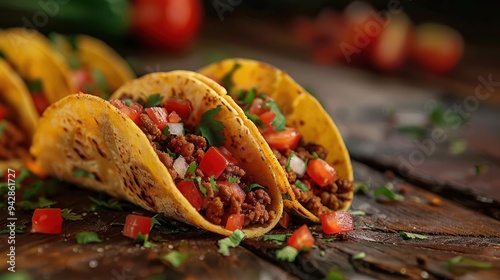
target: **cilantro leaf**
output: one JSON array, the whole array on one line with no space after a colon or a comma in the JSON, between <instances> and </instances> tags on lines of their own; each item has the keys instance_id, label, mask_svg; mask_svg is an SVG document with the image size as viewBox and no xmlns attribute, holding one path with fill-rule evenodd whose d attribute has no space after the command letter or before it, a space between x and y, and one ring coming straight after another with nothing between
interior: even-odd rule
<instances>
[{"instance_id":1,"label":"cilantro leaf","mask_svg":"<svg viewBox=\"0 0 500 280\"><path fill-rule=\"evenodd\" d=\"M30 199L34 197L38 194L42 192L44 186L43 182L44 181L38 180L30 186L22 195L22 198L25 199Z\"/></svg>"},{"instance_id":2,"label":"cilantro leaf","mask_svg":"<svg viewBox=\"0 0 500 280\"><path fill-rule=\"evenodd\" d=\"M360 253L353 255L351 259L354 260L360 260L365 258L366 256L367 255L363 252L360 252Z\"/></svg>"},{"instance_id":3,"label":"cilantro leaf","mask_svg":"<svg viewBox=\"0 0 500 280\"><path fill-rule=\"evenodd\" d=\"M323 280L347 280L347 279L341 272L336 269L331 269L328 273Z\"/></svg>"},{"instance_id":4,"label":"cilantro leaf","mask_svg":"<svg viewBox=\"0 0 500 280\"><path fill-rule=\"evenodd\" d=\"M287 237L287 235L285 234L265 234L263 237L263 241L278 241L282 242L286 241Z\"/></svg>"},{"instance_id":5,"label":"cilantro leaf","mask_svg":"<svg viewBox=\"0 0 500 280\"><path fill-rule=\"evenodd\" d=\"M246 192L244 193L249 193L251 191L256 188L260 188L264 189L265 188L261 185L257 183L254 183L242 189Z\"/></svg>"},{"instance_id":6,"label":"cilantro leaf","mask_svg":"<svg viewBox=\"0 0 500 280\"><path fill-rule=\"evenodd\" d=\"M471 267L476 268L486 269L492 267L492 264L488 262L480 262L465 258L462 256L458 256L451 259L447 262L447 269L451 269L460 264Z\"/></svg>"},{"instance_id":7,"label":"cilantro leaf","mask_svg":"<svg viewBox=\"0 0 500 280\"><path fill-rule=\"evenodd\" d=\"M295 156L295 153L292 151L289 156L287 160L286 169L287 172L289 172L291 168L290 164L291 162L292 157Z\"/></svg>"},{"instance_id":8,"label":"cilantro leaf","mask_svg":"<svg viewBox=\"0 0 500 280\"><path fill-rule=\"evenodd\" d=\"M76 178L83 177L88 177L94 179L95 179L95 175L93 173L83 169L77 168L75 169L74 169L72 173L73 177L78 177Z\"/></svg>"},{"instance_id":9,"label":"cilantro leaf","mask_svg":"<svg viewBox=\"0 0 500 280\"><path fill-rule=\"evenodd\" d=\"M163 98L164 97L159 94L161 93L157 93L149 96L146 101L145 107L157 107L161 105L161 102Z\"/></svg>"},{"instance_id":10,"label":"cilantro leaf","mask_svg":"<svg viewBox=\"0 0 500 280\"><path fill-rule=\"evenodd\" d=\"M190 181L194 180L194 178L196 175L197 164L194 160L193 162L191 162L187 170L186 171L184 178L185 176L185 180L186 179Z\"/></svg>"},{"instance_id":11,"label":"cilantro leaf","mask_svg":"<svg viewBox=\"0 0 500 280\"><path fill-rule=\"evenodd\" d=\"M265 128L265 125L257 115L251 113L247 110L244 110L244 112L247 118L251 120L255 125L261 128Z\"/></svg>"},{"instance_id":12,"label":"cilantro leaf","mask_svg":"<svg viewBox=\"0 0 500 280\"><path fill-rule=\"evenodd\" d=\"M22 201L16 204L22 209L27 210L34 210L38 208L46 208L55 204L57 203L55 201L51 201L46 198L42 196L43 197L39 197L38 202L24 201Z\"/></svg>"},{"instance_id":13,"label":"cilantro leaf","mask_svg":"<svg viewBox=\"0 0 500 280\"><path fill-rule=\"evenodd\" d=\"M407 232L401 231L400 230L399 235L405 238L412 239L427 239L427 236L414 233Z\"/></svg>"},{"instance_id":14,"label":"cilantro leaf","mask_svg":"<svg viewBox=\"0 0 500 280\"><path fill-rule=\"evenodd\" d=\"M167 261L173 266L176 268L179 268L189 256L188 254L182 253L179 252L174 250L163 256L162 259L166 260Z\"/></svg>"},{"instance_id":15,"label":"cilantro leaf","mask_svg":"<svg viewBox=\"0 0 500 280\"><path fill-rule=\"evenodd\" d=\"M228 180L229 183L238 183L239 179L236 177L229 177Z\"/></svg>"},{"instance_id":16,"label":"cilantro leaf","mask_svg":"<svg viewBox=\"0 0 500 280\"><path fill-rule=\"evenodd\" d=\"M460 154L467 150L467 141L463 139L454 139L456 140L452 140L450 143L449 150L448 148L450 154L456 155Z\"/></svg>"},{"instance_id":17,"label":"cilantro leaf","mask_svg":"<svg viewBox=\"0 0 500 280\"><path fill-rule=\"evenodd\" d=\"M64 219L69 220L75 221L78 220L83 220L82 215L72 212L72 210L68 208L65 208L61 210L61 214Z\"/></svg>"},{"instance_id":18,"label":"cilantro leaf","mask_svg":"<svg viewBox=\"0 0 500 280\"><path fill-rule=\"evenodd\" d=\"M43 91L43 83L42 81L37 79L38 80L26 80L25 82L28 89L30 93L42 93Z\"/></svg>"},{"instance_id":19,"label":"cilantro leaf","mask_svg":"<svg viewBox=\"0 0 500 280\"><path fill-rule=\"evenodd\" d=\"M229 248L236 248L245 237L245 235L241 230L237 229L230 235L230 236L225 238L218 241L219 248L218 252L225 256L230 256L230 253Z\"/></svg>"},{"instance_id":20,"label":"cilantro leaf","mask_svg":"<svg viewBox=\"0 0 500 280\"><path fill-rule=\"evenodd\" d=\"M450 108L444 108L442 105L438 104L433 106L429 114L429 118L432 123L436 126L444 128L453 127L455 130L461 127L470 119L467 117L465 117L461 114L455 111ZM459 121L457 128L455 121L449 121L453 119Z\"/></svg>"},{"instance_id":21,"label":"cilantro leaf","mask_svg":"<svg viewBox=\"0 0 500 280\"><path fill-rule=\"evenodd\" d=\"M189 231L192 228L180 222L166 218L163 213L158 213L151 218L151 229L155 228L154 227L164 234L169 234Z\"/></svg>"},{"instance_id":22,"label":"cilantro leaf","mask_svg":"<svg viewBox=\"0 0 500 280\"><path fill-rule=\"evenodd\" d=\"M210 178L210 183L211 187L214 192L218 190L217 186L216 185L214 175L211 175Z\"/></svg>"},{"instance_id":23,"label":"cilantro leaf","mask_svg":"<svg viewBox=\"0 0 500 280\"><path fill-rule=\"evenodd\" d=\"M276 258L283 261L294 262L299 252L298 250L290 246L285 246L284 248L277 250L276 251Z\"/></svg>"},{"instance_id":24,"label":"cilantro leaf","mask_svg":"<svg viewBox=\"0 0 500 280\"><path fill-rule=\"evenodd\" d=\"M322 238L322 240L324 240L326 242L332 242L336 240L336 237L334 236L330 236L328 237Z\"/></svg>"},{"instance_id":25,"label":"cilantro leaf","mask_svg":"<svg viewBox=\"0 0 500 280\"><path fill-rule=\"evenodd\" d=\"M21 226L15 226L14 228L14 232L17 233L21 234L25 233L25 230L27 226L23 225L19 225ZM10 234L11 230L7 225L6 228L0 231L0 234Z\"/></svg>"},{"instance_id":26,"label":"cilantro leaf","mask_svg":"<svg viewBox=\"0 0 500 280\"><path fill-rule=\"evenodd\" d=\"M162 134L166 136L167 137L171 136L170 135L170 130L168 125L162 130Z\"/></svg>"},{"instance_id":27,"label":"cilantro leaf","mask_svg":"<svg viewBox=\"0 0 500 280\"><path fill-rule=\"evenodd\" d=\"M133 100L129 99L124 99L123 101L126 106L129 107L130 107L131 103L132 105Z\"/></svg>"},{"instance_id":28,"label":"cilantro leaf","mask_svg":"<svg viewBox=\"0 0 500 280\"><path fill-rule=\"evenodd\" d=\"M358 193L360 191L365 195L369 196L369 192L371 188L370 184L366 182L355 182L354 185L354 193Z\"/></svg>"},{"instance_id":29,"label":"cilantro leaf","mask_svg":"<svg viewBox=\"0 0 500 280\"><path fill-rule=\"evenodd\" d=\"M78 233L75 235L78 244L98 243L102 242L102 239L100 239L96 232L87 231L83 231Z\"/></svg>"},{"instance_id":30,"label":"cilantro leaf","mask_svg":"<svg viewBox=\"0 0 500 280\"><path fill-rule=\"evenodd\" d=\"M167 148L166 150L169 155L175 159L177 156L174 152L171 151Z\"/></svg>"},{"instance_id":31,"label":"cilantro leaf","mask_svg":"<svg viewBox=\"0 0 500 280\"><path fill-rule=\"evenodd\" d=\"M224 135L221 133L224 129L224 124L220 121L215 119L219 113L221 109L221 105L218 106L207 111L201 116L201 119L197 126L195 130L196 134L201 135L207 139L210 145L210 146L214 146L218 147L222 145L225 139Z\"/></svg>"},{"instance_id":32,"label":"cilantro leaf","mask_svg":"<svg viewBox=\"0 0 500 280\"><path fill-rule=\"evenodd\" d=\"M232 77L235 71L237 71L241 66L240 64L236 63L232 66L234 67L221 79L222 84L229 94L231 93L234 86L234 81L233 83Z\"/></svg>"},{"instance_id":33,"label":"cilantro leaf","mask_svg":"<svg viewBox=\"0 0 500 280\"><path fill-rule=\"evenodd\" d=\"M207 191L205 187L203 186L202 182L202 178L200 176L196 176L194 179L197 181L198 185L199 188L203 195L206 196Z\"/></svg>"},{"instance_id":34,"label":"cilantro leaf","mask_svg":"<svg viewBox=\"0 0 500 280\"><path fill-rule=\"evenodd\" d=\"M315 152L314 153L313 151L312 156L316 159L320 158L318 154Z\"/></svg>"},{"instance_id":35,"label":"cilantro leaf","mask_svg":"<svg viewBox=\"0 0 500 280\"><path fill-rule=\"evenodd\" d=\"M116 210L123 211L123 207L119 201L115 200L111 200L107 202L102 200L99 200L89 196L89 198L95 205L96 206L100 208L103 208L111 210Z\"/></svg>"},{"instance_id":36,"label":"cilantro leaf","mask_svg":"<svg viewBox=\"0 0 500 280\"><path fill-rule=\"evenodd\" d=\"M365 216L366 214L367 213L361 210L356 210L354 211L350 211L352 216Z\"/></svg>"},{"instance_id":37,"label":"cilantro leaf","mask_svg":"<svg viewBox=\"0 0 500 280\"><path fill-rule=\"evenodd\" d=\"M270 111L275 113L277 115L274 119L271 124L274 128L275 126L275 131L283 131L285 130L286 120L283 114L282 114L275 101L267 101L264 106L270 108Z\"/></svg>"},{"instance_id":38,"label":"cilantro leaf","mask_svg":"<svg viewBox=\"0 0 500 280\"><path fill-rule=\"evenodd\" d=\"M404 196L395 193L386 186L382 186L375 191L374 194L375 197L383 196L392 201L402 201L404 200Z\"/></svg>"},{"instance_id":39,"label":"cilantro leaf","mask_svg":"<svg viewBox=\"0 0 500 280\"><path fill-rule=\"evenodd\" d=\"M256 96L256 90L257 89L253 88L247 91L246 92L243 99L239 99L238 102L239 106L248 105L247 107L248 109L250 104L251 105Z\"/></svg>"},{"instance_id":40,"label":"cilantro leaf","mask_svg":"<svg viewBox=\"0 0 500 280\"><path fill-rule=\"evenodd\" d=\"M290 194L286 193L284 194L282 194L282 199L285 200L292 200Z\"/></svg>"},{"instance_id":41,"label":"cilantro leaf","mask_svg":"<svg viewBox=\"0 0 500 280\"><path fill-rule=\"evenodd\" d=\"M294 186L296 186L303 191L307 191L310 189L306 186L308 185L306 185L299 180L297 179L294 184L296 185Z\"/></svg>"},{"instance_id":42,"label":"cilantro leaf","mask_svg":"<svg viewBox=\"0 0 500 280\"><path fill-rule=\"evenodd\" d=\"M153 243L149 241L148 242L149 234L143 234L139 233L136 237L134 241L134 243L136 243L140 244L144 247L147 248L151 248L157 245Z\"/></svg>"}]
</instances>

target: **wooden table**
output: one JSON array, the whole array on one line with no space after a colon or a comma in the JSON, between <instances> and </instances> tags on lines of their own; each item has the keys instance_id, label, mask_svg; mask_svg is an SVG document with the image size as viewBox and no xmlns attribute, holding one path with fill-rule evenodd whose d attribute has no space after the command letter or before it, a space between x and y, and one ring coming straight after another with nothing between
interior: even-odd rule
<instances>
[{"instance_id":1,"label":"wooden table","mask_svg":"<svg viewBox=\"0 0 500 280\"><path fill-rule=\"evenodd\" d=\"M442 102L438 90L425 86L340 68L328 68L282 57L272 53L256 52L250 48L223 44L233 56L249 57L266 61L285 69L302 84L312 86L340 129L352 155L356 181L370 183L372 189L368 195L356 194L351 210L363 210L367 215L355 217L355 230L334 239L323 235L319 225L308 224L316 237L316 247L308 252L301 253L293 263L278 260L275 256L276 249L283 247L261 239L245 239L240 246L231 250L231 256L225 257L218 253L217 241L223 237L200 230L192 229L185 232L165 234L155 229L151 235L157 245L154 249L141 247L121 234L122 226L126 216L134 210L150 216L154 215L138 208L115 211L90 212L86 210L91 203L88 196L98 197L98 194L63 184L60 191L49 198L57 201L56 207L73 209L77 213L87 213L82 221L64 221L63 235L45 235L28 233L32 213L28 211L17 211L18 223L29 225L25 233L16 235L16 269L30 274L33 279L207 279L322 279L331 271L337 271L350 279L500 279L500 148L498 144L500 129L498 110L483 102L471 115L471 120L463 129L445 130L450 139L466 139L468 149L457 155L449 153L447 143L436 144L434 151L425 156L424 161L411 165L411 173L401 166L401 158L409 160L411 153L419 149L417 143L398 134L389 114L394 107L400 119L406 114L422 114L428 102ZM155 55L141 55L134 58L136 71L140 73L177 69L196 69L206 63L206 57L222 45L217 42L208 41L188 56L159 58ZM406 199L400 202L383 202L374 197L373 192L377 187L389 184ZM178 269L157 258L173 250L189 253L190 257ZM463 266L447 268L448 261L458 256L491 264L491 268L485 269ZM96 231L103 239L103 243L77 245L74 234L82 231ZM488 173L479 176L471 175L470 170L475 164L488 165ZM399 235L400 231L423 234L427 239L406 239ZM4 261L7 251L7 235L0 235L0 251ZM271 234L290 233L303 223L298 221L286 230L276 228ZM6 208L1 207L0 229L6 227ZM355 261L351 257L363 251L367 257ZM448 105L463 102L461 98L446 101ZM2 260L0 271L5 272L8 265ZM409 175L406 181L398 175Z\"/></svg>"}]
</instances>

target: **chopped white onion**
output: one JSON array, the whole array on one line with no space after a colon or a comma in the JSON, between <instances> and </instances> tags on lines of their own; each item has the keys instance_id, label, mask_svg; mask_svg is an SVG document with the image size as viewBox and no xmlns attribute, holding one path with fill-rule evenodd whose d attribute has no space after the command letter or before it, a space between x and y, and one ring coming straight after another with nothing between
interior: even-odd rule
<instances>
[{"instance_id":1,"label":"chopped white onion","mask_svg":"<svg viewBox=\"0 0 500 280\"><path fill-rule=\"evenodd\" d=\"M169 129L171 135L184 135L184 131L183 124L181 123L168 123Z\"/></svg>"},{"instance_id":2,"label":"chopped white onion","mask_svg":"<svg viewBox=\"0 0 500 280\"><path fill-rule=\"evenodd\" d=\"M188 165L186 162L185 158L181 155L174 161L173 166L174 170L176 171L181 178L184 178L186 172L189 166Z\"/></svg>"},{"instance_id":3,"label":"chopped white onion","mask_svg":"<svg viewBox=\"0 0 500 280\"><path fill-rule=\"evenodd\" d=\"M296 173L298 177L302 177L305 174L306 170L306 166L304 161L297 156L295 155L293 155L290 160L290 168Z\"/></svg>"}]
</instances>

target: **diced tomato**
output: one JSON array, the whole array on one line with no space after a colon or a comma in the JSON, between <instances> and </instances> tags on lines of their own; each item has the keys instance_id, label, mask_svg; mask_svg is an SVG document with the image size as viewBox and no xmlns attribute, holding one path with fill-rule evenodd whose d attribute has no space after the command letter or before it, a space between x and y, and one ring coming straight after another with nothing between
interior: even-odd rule
<instances>
[{"instance_id":1,"label":"diced tomato","mask_svg":"<svg viewBox=\"0 0 500 280\"><path fill-rule=\"evenodd\" d=\"M113 99L109 101L111 104L122 111L122 113L126 114L130 119L136 123L138 123L140 114L141 114L143 106L136 102L131 102L131 103L128 107L123 100Z\"/></svg>"},{"instance_id":2,"label":"diced tomato","mask_svg":"<svg viewBox=\"0 0 500 280\"><path fill-rule=\"evenodd\" d=\"M290 221L290 216L287 212L283 212L282 216L279 221L279 223L282 227L286 229L287 228L288 228Z\"/></svg>"},{"instance_id":3,"label":"diced tomato","mask_svg":"<svg viewBox=\"0 0 500 280\"><path fill-rule=\"evenodd\" d=\"M187 119L192 110L192 106L190 101L188 100L184 100L179 98L173 97L169 97L171 98L168 98L164 106L165 108L168 112L172 112L174 111L179 115L182 120Z\"/></svg>"},{"instance_id":4,"label":"diced tomato","mask_svg":"<svg viewBox=\"0 0 500 280\"><path fill-rule=\"evenodd\" d=\"M308 227L305 224L296 230L288 240L288 245L289 245L300 251L304 248L309 248L313 246L315 242L315 240L310 231Z\"/></svg>"},{"instance_id":5,"label":"diced tomato","mask_svg":"<svg viewBox=\"0 0 500 280\"><path fill-rule=\"evenodd\" d=\"M237 160L234 158L229 150L223 146L219 147L219 149L231 163L236 164L237 164Z\"/></svg>"},{"instance_id":6,"label":"diced tomato","mask_svg":"<svg viewBox=\"0 0 500 280\"><path fill-rule=\"evenodd\" d=\"M95 82L88 68L80 68L72 72L72 78L74 85L76 85L77 90L80 91L90 94L92 92L84 92L86 91L85 86L87 85L91 85Z\"/></svg>"},{"instance_id":7,"label":"diced tomato","mask_svg":"<svg viewBox=\"0 0 500 280\"><path fill-rule=\"evenodd\" d=\"M119 109L120 109L125 106L125 104L122 100L116 99L111 99L110 102L113 106Z\"/></svg>"},{"instance_id":8,"label":"diced tomato","mask_svg":"<svg viewBox=\"0 0 500 280\"><path fill-rule=\"evenodd\" d=\"M252 102L251 106L249 110L250 113L258 116L270 110L264 106L264 100L260 98L255 98Z\"/></svg>"},{"instance_id":9,"label":"diced tomato","mask_svg":"<svg viewBox=\"0 0 500 280\"><path fill-rule=\"evenodd\" d=\"M263 135L269 145L270 146L278 150L294 149L297 146L300 139L300 135L297 130L293 128L288 127L283 131L269 131L268 133L264 133Z\"/></svg>"},{"instance_id":10,"label":"diced tomato","mask_svg":"<svg viewBox=\"0 0 500 280\"><path fill-rule=\"evenodd\" d=\"M228 218L227 223L226 221L226 226L225 228L230 231L233 231L237 229L242 229L245 219L245 215L243 214L231 214Z\"/></svg>"},{"instance_id":11,"label":"diced tomato","mask_svg":"<svg viewBox=\"0 0 500 280\"><path fill-rule=\"evenodd\" d=\"M216 179L219 177L229 164L230 162L228 159L220 149L212 146L208 150L207 152L201 161L199 167L208 178L213 175Z\"/></svg>"},{"instance_id":12,"label":"diced tomato","mask_svg":"<svg viewBox=\"0 0 500 280\"><path fill-rule=\"evenodd\" d=\"M246 194L244 190L236 183L230 183L226 181L220 181L216 183L219 184L225 185L229 187L230 191L234 196L239 197L241 202L244 202L246 198Z\"/></svg>"},{"instance_id":13,"label":"diced tomato","mask_svg":"<svg viewBox=\"0 0 500 280\"><path fill-rule=\"evenodd\" d=\"M271 111L263 113L259 116L260 120L265 126L265 131L268 132L274 131L273 126L272 128L271 123L275 120L276 116L276 113Z\"/></svg>"},{"instance_id":14,"label":"diced tomato","mask_svg":"<svg viewBox=\"0 0 500 280\"><path fill-rule=\"evenodd\" d=\"M313 159L309 160L307 168L307 173L312 179L315 183L321 187L325 187L326 186L335 179L336 179L337 175L335 169L322 159L316 158L318 159Z\"/></svg>"},{"instance_id":15,"label":"diced tomato","mask_svg":"<svg viewBox=\"0 0 500 280\"><path fill-rule=\"evenodd\" d=\"M146 110L145 110L148 115L155 123L160 130L164 129L167 126L168 122L168 114L166 109L162 107L152 107L150 108L146 108Z\"/></svg>"},{"instance_id":16,"label":"diced tomato","mask_svg":"<svg viewBox=\"0 0 500 280\"><path fill-rule=\"evenodd\" d=\"M135 239L139 233L144 234L148 234L150 233L151 223L151 218L149 217L139 215L129 214L126 218L125 224L123 230L123 235L130 238Z\"/></svg>"},{"instance_id":17,"label":"diced tomato","mask_svg":"<svg viewBox=\"0 0 500 280\"><path fill-rule=\"evenodd\" d=\"M44 97L43 93L32 93L32 99L35 106L40 116L49 105L49 103L45 96Z\"/></svg>"},{"instance_id":18,"label":"diced tomato","mask_svg":"<svg viewBox=\"0 0 500 280\"><path fill-rule=\"evenodd\" d=\"M172 111L168 116L168 122L171 123L179 123L181 120L180 116L174 111Z\"/></svg>"},{"instance_id":19,"label":"diced tomato","mask_svg":"<svg viewBox=\"0 0 500 280\"><path fill-rule=\"evenodd\" d=\"M37 210L36 208L32 217L32 229L34 232L48 234L61 234L62 230L62 225L63 219L61 213L61 209L57 208L38 208Z\"/></svg>"},{"instance_id":20,"label":"diced tomato","mask_svg":"<svg viewBox=\"0 0 500 280\"><path fill-rule=\"evenodd\" d=\"M191 181L182 181L178 183L177 182L177 187L179 190L195 209L198 211L200 210L203 203L203 200L200 192L193 182Z\"/></svg>"},{"instance_id":21,"label":"diced tomato","mask_svg":"<svg viewBox=\"0 0 500 280\"><path fill-rule=\"evenodd\" d=\"M137 111L129 107L125 106L120 109L120 110L130 118L134 123L138 123L140 114L142 112L138 111Z\"/></svg>"},{"instance_id":22,"label":"diced tomato","mask_svg":"<svg viewBox=\"0 0 500 280\"><path fill-rule=\"evenodd\" d=\"M4 108L6 107L0 105L0 121L4 119L6 117L7 113L7 108Z\"/></svg>"},{"instance_id":23,"label":"diced tomato","mask_svg":"<svg viewBox=\"0 0 500 280\"><path fill-rule=\"evenodd\" d=\"M327 234L336 234L342 232L348 232L353 230L354 226L352 215L350 212L346 212L342 211L343 212L333 212L321 214L320 217L322 224L323 232Z\"/></svg>"}]
</instances>

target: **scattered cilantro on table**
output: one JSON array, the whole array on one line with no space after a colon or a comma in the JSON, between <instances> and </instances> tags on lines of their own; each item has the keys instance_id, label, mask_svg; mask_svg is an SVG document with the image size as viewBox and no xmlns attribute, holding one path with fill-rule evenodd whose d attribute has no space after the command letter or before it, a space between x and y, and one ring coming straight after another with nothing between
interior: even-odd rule
<instances>
[{"instance_id":1,"label":"scattered cilantro on table","mask_svg":"<svg viewBox=\"0 0 500 280\"><path fill-rule=\"evenodd\" d=\"M229 248L236 248L245 237L245 235L241 230L237 229L230 235L230 236L225 238L218 241L219 248L218 252L225 256L230 256L230 253Z\"/></svg>"},{"instance_id":2,"label":"scattered cilantro on table","mask_svg":"<svg viewBox=\"0 0 500 280\"><path fill-rule=\"evenodd\" d=\"M78 244L98 243L102 242L102 239L98 236L96 232L88 231L84 231L77 233L75 236L76 239Z\"/></svg>"},{"instance_id":3,"label":"scattered cilantro on table","mask_svg":"<svg viewBox=\"0 0 500 280\"><path fill-rule=\"evenodd\" d=\"M167 261L173 266L176 268L179 268L185 261L189 256L189 254L179 252L174 250L175 251L172 251L162 257L161 258Z\"/></svg>"}]
</instances>

